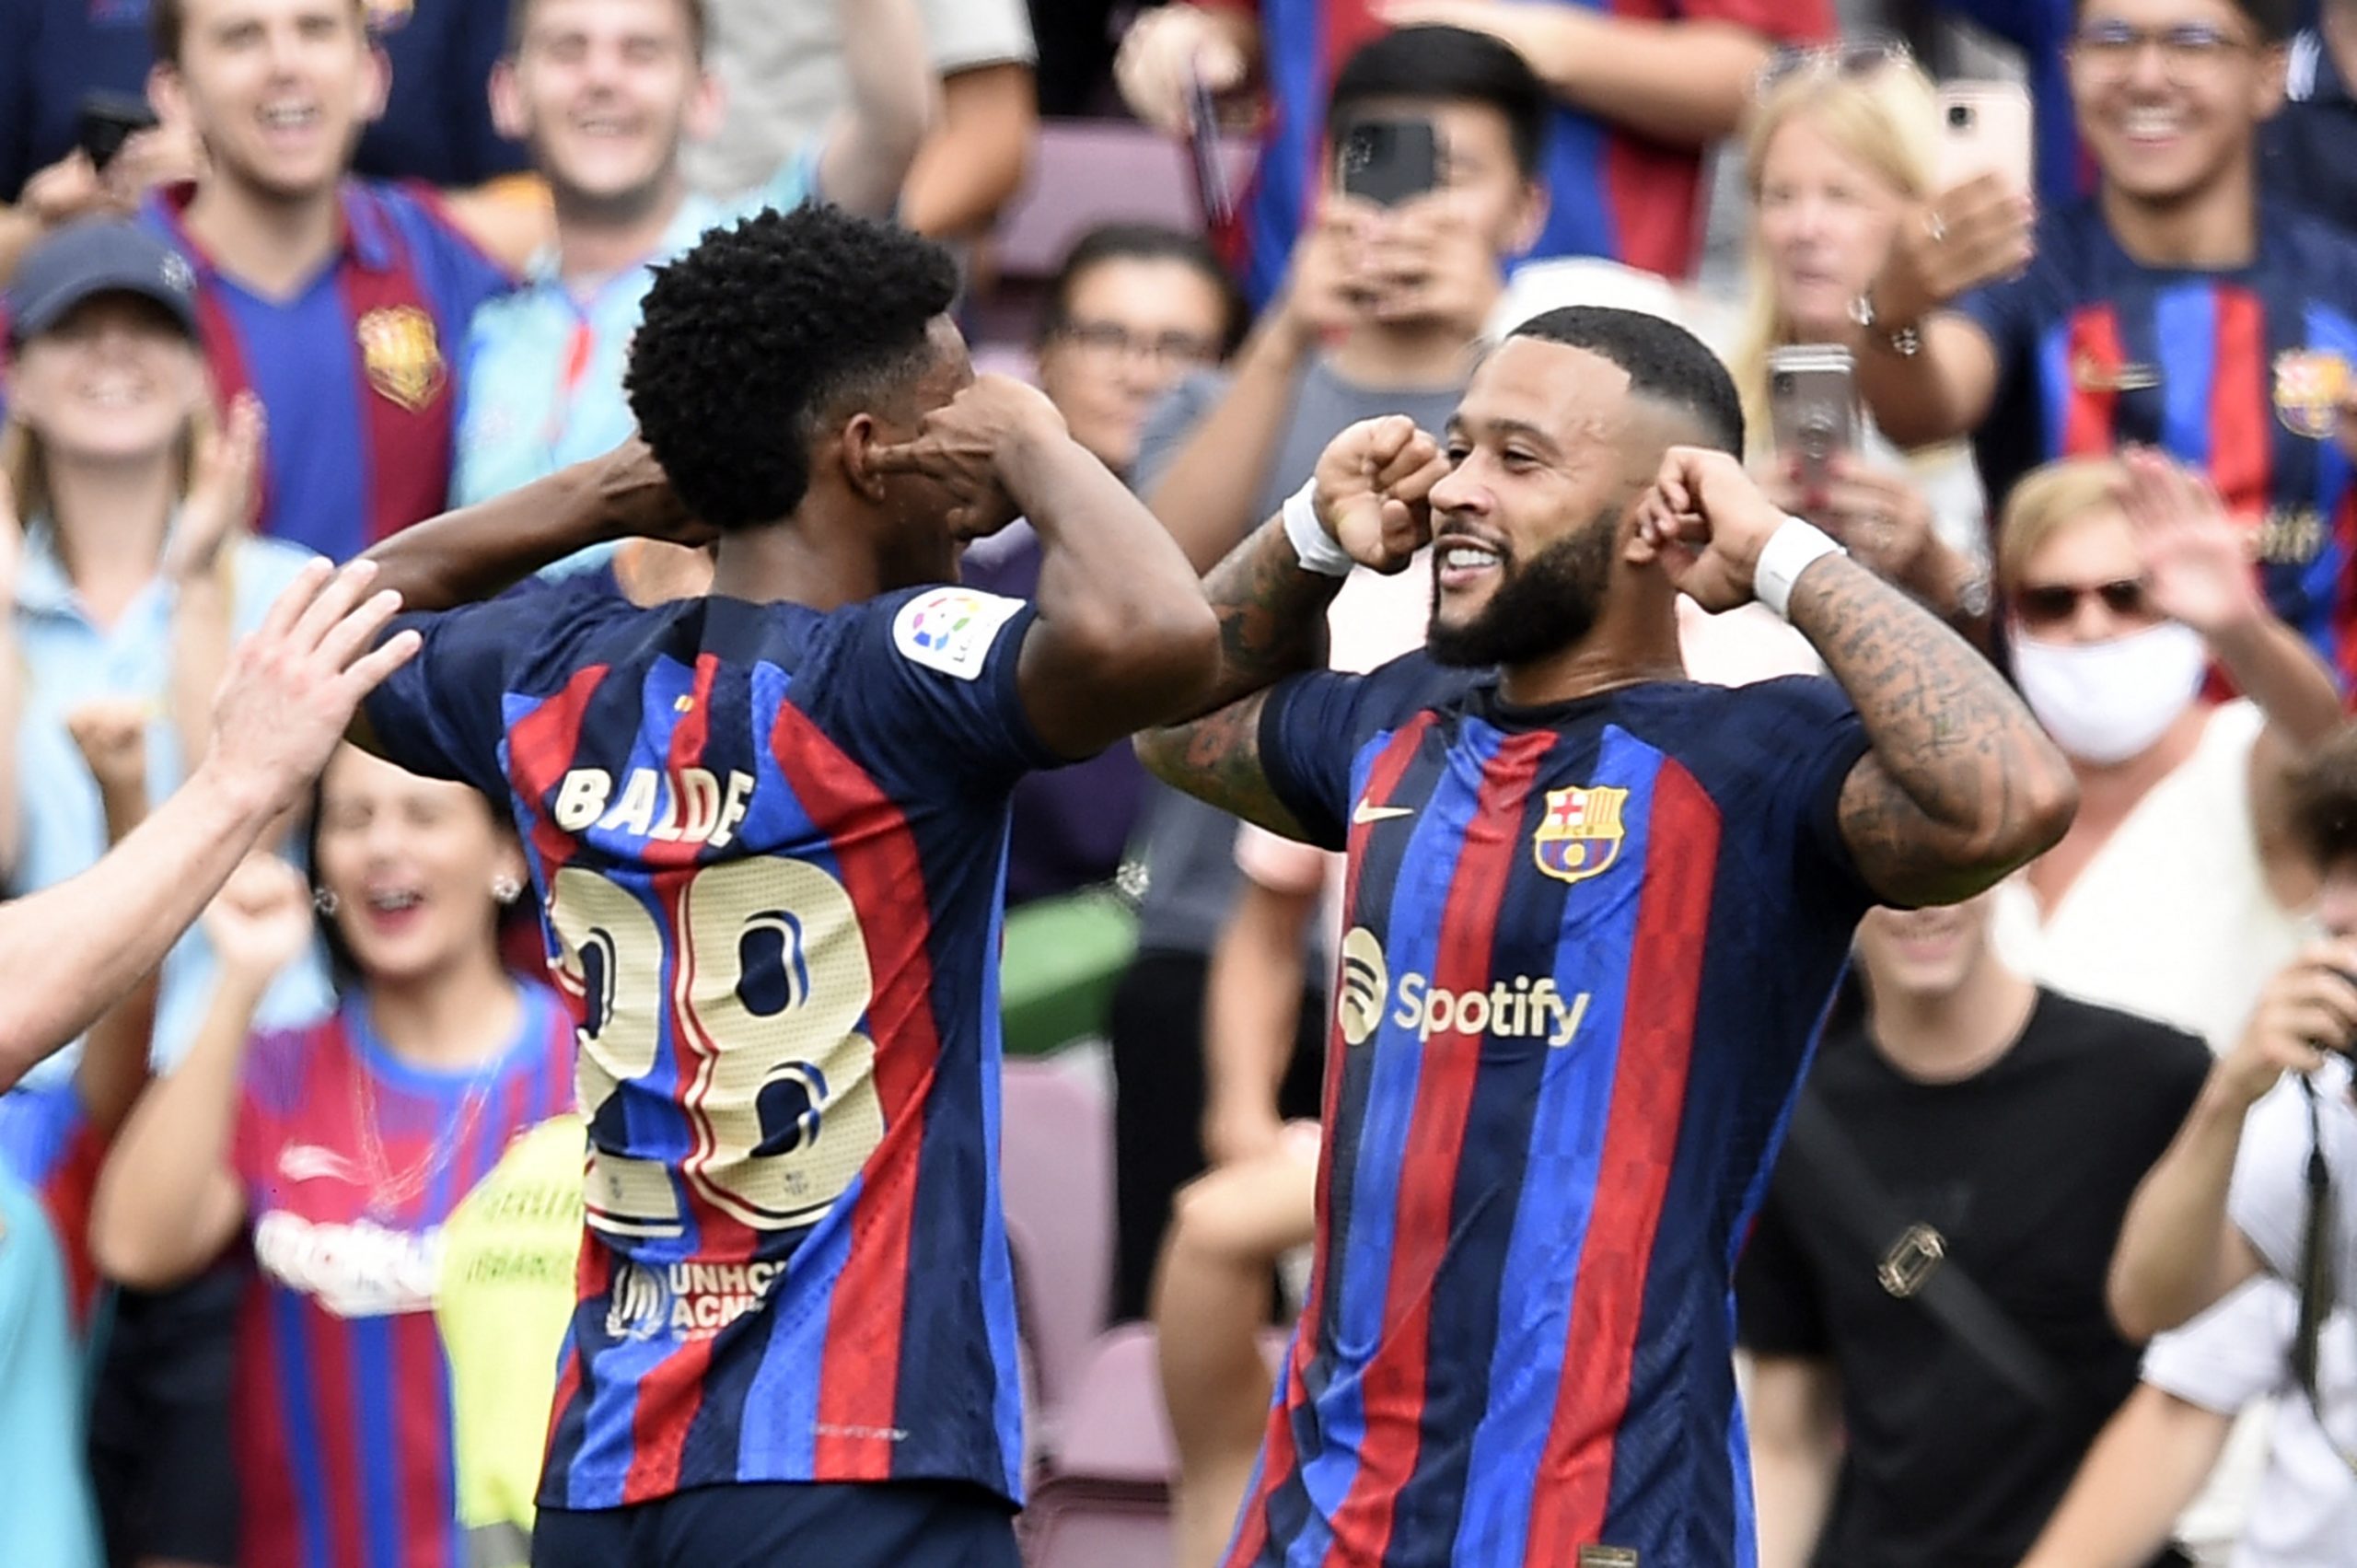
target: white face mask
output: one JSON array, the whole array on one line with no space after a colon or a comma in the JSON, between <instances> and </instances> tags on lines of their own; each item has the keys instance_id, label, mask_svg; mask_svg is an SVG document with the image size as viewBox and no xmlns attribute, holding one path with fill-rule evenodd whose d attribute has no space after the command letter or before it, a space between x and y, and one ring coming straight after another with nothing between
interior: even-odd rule
<instances>
[{"instance_id":1,"label":"white face mask","mask_svg":"<svg viewBox=\"0 0 2357 1568\"><path fill-rule=\"evenodd\" d=\"M2180 622L2169 621L2144 631L2089 645L2049 643L2014 633L2011 643L2015 678L2029 708L2064 752L2075 759L2100 766L2119 763L2150 748L2196 699L2210 660L2201 635Z\"/></svg>"}]
</instances>

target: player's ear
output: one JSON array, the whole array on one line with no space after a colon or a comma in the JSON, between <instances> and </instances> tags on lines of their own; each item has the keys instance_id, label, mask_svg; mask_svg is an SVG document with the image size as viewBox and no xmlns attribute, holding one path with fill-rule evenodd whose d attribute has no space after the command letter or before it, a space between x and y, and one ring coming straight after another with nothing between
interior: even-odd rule
<instances>
[{"instance_id":1,"label":"player's ear","mask_svg":"<svg viewBox=\"0 0 2357 1568\"><path fill-rule=\"evenodd\" d=\"M875 452L892 442L869 412L853 413L827 447L839 461L851 489L873 504L881 505L885 500L888 476L874 462Z\"/></svg>"}]
</instances>

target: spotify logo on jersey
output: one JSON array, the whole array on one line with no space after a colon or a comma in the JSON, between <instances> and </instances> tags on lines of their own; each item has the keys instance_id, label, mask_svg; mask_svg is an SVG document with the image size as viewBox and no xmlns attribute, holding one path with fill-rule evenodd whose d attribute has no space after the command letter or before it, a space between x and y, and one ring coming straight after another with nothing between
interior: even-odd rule
<instances>
[{"instance_id":1,"label":"spotify logo on jersey","mask_svg":"<svg viewBox=\"0 0 2357 1568\"><path fill-rule=\"evenodd\" d=\"M1364 1043L1378 1028L1388 995L1389 984L1383 950L1376 939L1364 927L1353 927L1342 941L1338 1008L1338 1018L1344 1043L1354 1047Z\"/></svg>"}]
</instances>

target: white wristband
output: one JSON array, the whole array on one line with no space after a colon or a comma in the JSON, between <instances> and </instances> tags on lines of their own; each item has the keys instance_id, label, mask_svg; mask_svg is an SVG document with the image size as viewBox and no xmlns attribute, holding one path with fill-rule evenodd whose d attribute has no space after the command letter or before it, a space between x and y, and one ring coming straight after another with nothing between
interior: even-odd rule
<instances>
[{"instance_id":1,"label":"white wristband","mask_svg":"<svg viewBox=\"0 0 2357 1568\"><path fill-rule=\"evenodd\" d=\"M1825 555L1846 553L1842 546L1818 528L1800 517L1787 516L1761 550L1755 565L1753 589L1755 598L1780 616L1789 620L1788 601L1793 588L1805 569Z\"/></svg>"},{"instance_id":2,"label":"white wristband","mask_svg":"<svg viewBox=\"0 0 2357 1568\"><path fill-rule=\"evenodd\" d=\"M1348 552L1329 534L1318 517L1315 505L1315 479L1288 497L1282 509L1283 528L1303 570L1333 577L1348 577L1355 563Z\"/></svg>"}]
</instances>

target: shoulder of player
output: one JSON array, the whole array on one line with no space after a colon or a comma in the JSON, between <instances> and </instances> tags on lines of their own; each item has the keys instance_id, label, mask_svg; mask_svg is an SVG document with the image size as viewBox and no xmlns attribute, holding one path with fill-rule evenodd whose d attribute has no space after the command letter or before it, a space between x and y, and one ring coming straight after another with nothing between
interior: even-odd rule
<instances>
[{"instance_id":1,"label":"shoulder of player","mask_svg":"<svg viewBox=\"0 0 2357 1568\"><path fill-rule=\"evenodd\" d=\"M1033 609L1029 601L957 584L935 584L887 593L824 614L814 622L810 633L812 653L819 661L841 656L886 657L902 667L961 681L977 680L1011 628L1019 628Z\"/></svg>"}]
</instances>

